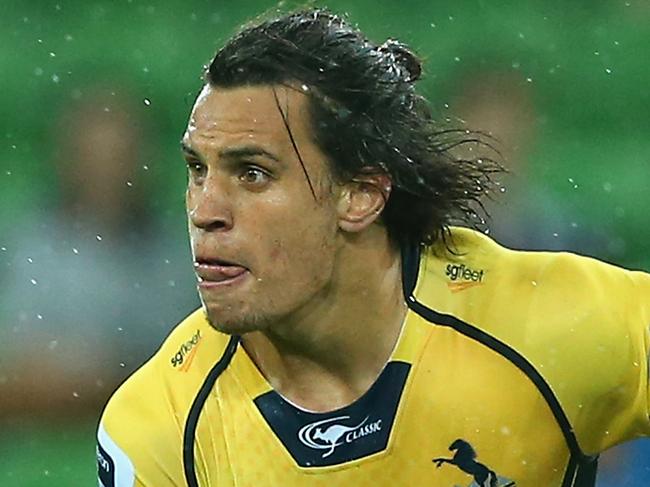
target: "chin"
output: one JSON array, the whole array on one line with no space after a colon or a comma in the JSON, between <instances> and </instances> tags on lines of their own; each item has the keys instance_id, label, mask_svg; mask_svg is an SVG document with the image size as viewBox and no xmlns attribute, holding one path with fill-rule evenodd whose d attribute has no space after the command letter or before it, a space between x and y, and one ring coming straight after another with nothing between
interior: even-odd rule
<instances>
[{"instance_id":1,"label":"chin","mask_svg":"<svg viewBox=\"0 0 650 487\"><path fill-rule=\"evenodd\" d=\"M229 313L224 313L223 310L212 310L208 307L204 307L207 320L211 327L222 333L230 335L242 335L249 332L266 330L269 320L262 316L251 313L239 313L235 314Z\"/></svg>"}]
</instances>

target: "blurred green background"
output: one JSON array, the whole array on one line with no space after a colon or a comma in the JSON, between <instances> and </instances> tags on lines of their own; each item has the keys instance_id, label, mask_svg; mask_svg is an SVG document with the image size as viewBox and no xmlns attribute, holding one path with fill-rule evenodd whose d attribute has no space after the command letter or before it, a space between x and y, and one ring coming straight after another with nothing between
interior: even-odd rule
<instances>
[{"instance_id":1,"label":"blurred green background","mask_svg":"<svg viewBox=\"0 0 650 487\"><path fill-rule=\"evenodd\" d=\"M481 86L483 79L507 80L525 100L526 143L509 152L526 162L524 182L532 200L538 190L570 216L571 232L594 238L584 251L626 267L650 269L650 140L648 136L650 105L650 2L638 0L508 1L332 1L326 3L331 9L346 14L374 40L396 37L410 44L426 61L421 90L430 100L438 118L459 117L455 109L472 111L459 89L465 86ZM0 270L15 269L18 253L11 248L17 229L36 224L29 219L59 205L69 188L61 183L59 164L67 157L62 131L69 130L64 113L99 87L123 98L137 123L138 166L132 179L123 181L141 200L145 211L179 254L185 251L183 196L185 169L177 147L194 96L201 85L201 67L242 22L276 7L277 3L258 1L58 1L0 1ZM5 353L0 360L0 486L94 486L94 429L103 404L115 384L153 352L150 342L159 340L167 330L156 327L155 338L131 349L128 363L108 359L96 386L79 400L75 387L64 381L52 382L29 395L33 380L13 371ZM625 481L632 452L612 456L610 469L619 481L610 485L642 485ZM5 330L0 347L16 355L20 343L11 343L12 316L0 323ZM0 305L6 306L12 281L0 276ZM48 341L50 350L69 338L64 328ZM167 321L167 329L189 309L181 309ZM48 224L36 219L43 235L50 231ZM644 465L634 466L648 474L649 454ZM555 211L554 206L536 209L541 214ZM519 128L521 118L514 117L513 128ZM64 286L49 293L66 292ZM37 346L28 353L39 354Z\"/></svg>"}]
</instances>

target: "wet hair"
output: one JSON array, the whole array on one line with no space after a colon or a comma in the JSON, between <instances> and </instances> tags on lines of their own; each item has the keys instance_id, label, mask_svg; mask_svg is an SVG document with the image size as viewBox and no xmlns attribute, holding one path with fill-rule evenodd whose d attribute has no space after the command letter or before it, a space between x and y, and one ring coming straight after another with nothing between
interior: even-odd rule
<instances>
[{"instance_id":1,"label":"wet hair","mask_svg":"<svg viewBox=\"0 0 650 487\"><path fill-rule=\"evenodd\" d=\"M422 74L421 60L404 44L391 38L379 46L341 17L323 9L311 8L257 21L244 27L219 50L206 69L205 80L213 86L232 87L247 85L283 85L303 90L310 98L310 113L314 140L328 158L334 178L340 182L352 180L361 173L380 172L388 174L392 182L392 189L381 217L394 244L415 243L429 245L449 235L449 226L456 223L474 227L484 224L481 200L491 192L495 174L501 171L500 163L489 157L468 159L454 155L462 145L482 143L476 132L446 127L434 121L426 100L414 90ZM285 125L292 140L290 127L283 113ZM300 159L299 148L294 146Z\"/></svg>"}]
</instances>

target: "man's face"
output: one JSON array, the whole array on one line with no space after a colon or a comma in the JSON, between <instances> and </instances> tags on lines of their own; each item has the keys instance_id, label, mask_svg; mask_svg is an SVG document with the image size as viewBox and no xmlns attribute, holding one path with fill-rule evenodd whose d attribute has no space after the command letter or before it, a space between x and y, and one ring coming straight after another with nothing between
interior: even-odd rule
<instances>
[{"instance_id":1,"label":"man's face","mask_svg":"<svg viewBox=\"0 0 650 487\"><path fill-rule=\"evenodd\" d=\"M335 202L336 187L332 184L325 156L312 141L307 96L295 90L282 87L261 86L225 88L205 86L194 107L183 140L183 151L188 163L189 177L186 199L190 236L200 296L211 324L222 332L235 333L266 329L272 324L300 313L305 313L327 293L334 267L338 221ZM285 114L297 148L305 165L303 169L282 117L279 105ZM304 171L309 175L316 197L312 193Z\"/></svg>"}]
</instances>

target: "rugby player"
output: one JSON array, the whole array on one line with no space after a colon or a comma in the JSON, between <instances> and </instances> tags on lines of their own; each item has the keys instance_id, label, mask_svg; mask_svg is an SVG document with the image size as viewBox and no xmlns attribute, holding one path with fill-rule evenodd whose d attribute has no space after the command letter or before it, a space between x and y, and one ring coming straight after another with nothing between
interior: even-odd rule
<instances>
[{"instance_id":1,"label":"rugby player","mask_svg":"<svg viewBox=\"0 0 650 487\"><path fill-rule=\"evenodd\" d=\"M489 160L454 157L454 146L471 141L473 135L438 127L414 87L421 73L420 61L408 47L394 39L376 45L338 16L312 8L246 26L218 52L205 72L205 84L193 107L181 144L189 173L186 202L189 230L202 307L176 327L155 355L119 388L106 406L98 431L98 478L103 487L234 486L477 486L558 487L594 485L598 454L614 444L648 434L648 326L650 322L650 276L567 253L524 252L505 249L480 232L452 225L458 221L471 228L475 218L473 209L489 189L498 165Z\"/></svg>"}]
</instances>

